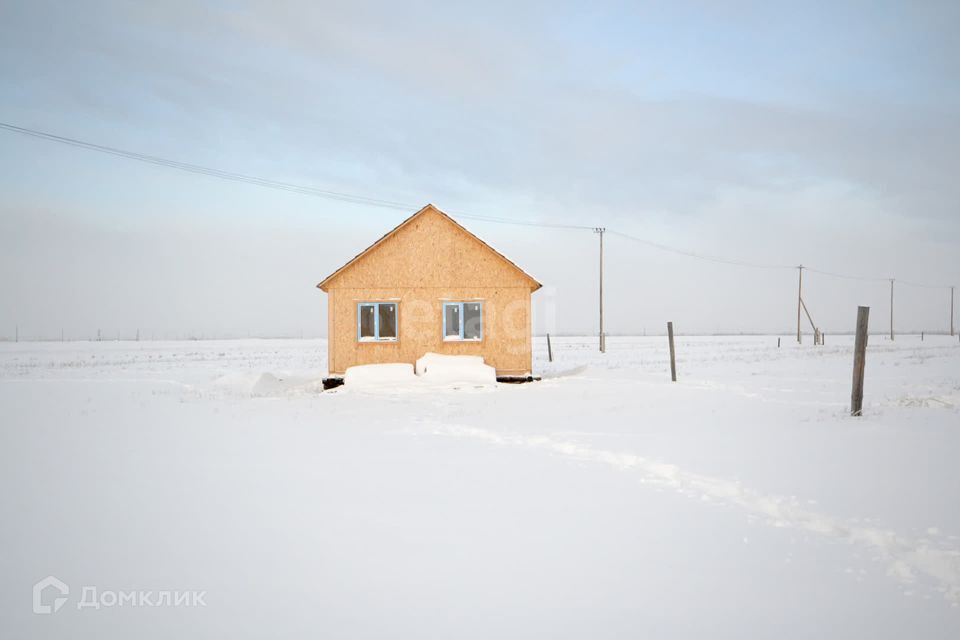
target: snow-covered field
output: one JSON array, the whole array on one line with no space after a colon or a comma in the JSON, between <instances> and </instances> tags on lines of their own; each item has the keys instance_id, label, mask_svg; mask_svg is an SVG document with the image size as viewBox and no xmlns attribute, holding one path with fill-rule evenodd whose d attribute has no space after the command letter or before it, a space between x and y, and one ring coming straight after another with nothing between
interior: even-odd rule
<instances>
[{"instance_id":1,"label":"snow-covered field","mask_svg":"<svg viewBox=\"0 0 960 640\"><path fill-rule=\"evenodd\" d=\"M678 337L679 383L668 381L666 338L608 338L608 354L597 354L595 339L557 338L551 365L542 338L536 342L539 383L481 388L342 388L320 392L326 359L324 341L274 340L114 343L7 343L0 346L0 638L314 637L319 638L626 638L649 637L960 638L960 343L946 336L870 338L864 417L848 418L853 338L828 335L826 347L797 346L785 335L780 350L775 337ZM51 574L71 588L60 611L45 615L32 613L32 585ZM144 605L80 607L85 586L103 593L153 592ZM204 592L204 606L165 606L164 592Z\"/></svg>"}]
</instances>

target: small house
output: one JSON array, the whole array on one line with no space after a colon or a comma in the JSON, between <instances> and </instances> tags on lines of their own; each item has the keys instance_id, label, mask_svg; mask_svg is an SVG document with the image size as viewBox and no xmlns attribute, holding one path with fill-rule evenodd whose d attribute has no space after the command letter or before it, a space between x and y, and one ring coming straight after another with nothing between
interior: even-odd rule
<instances>
[{"instance_id":1,"label":"small house","mask_svg":"<svg viewBox=\"0 0 960 640\"><path fill-rule=\"evenodd\" d=\"M316 285L328 295L328 374L331 379L341 378L350 366L385 363L413 363L428 352L450 355L478 355L496 369L498 379L517 380L528 378L532 371L531 334L531 294L542 286L538 281L433 205L427 205Z\"/></svg>"}]
</instances>

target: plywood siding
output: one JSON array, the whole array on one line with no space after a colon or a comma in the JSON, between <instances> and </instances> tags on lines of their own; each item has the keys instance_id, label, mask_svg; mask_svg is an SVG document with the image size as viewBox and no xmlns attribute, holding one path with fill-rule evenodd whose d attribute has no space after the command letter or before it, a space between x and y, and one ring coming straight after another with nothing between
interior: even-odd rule
<instances>
[{"instance_id":1,"label":"plywood siding","mask_svg":"<svg viewBox=\"0 0 960 640\"><path fill-rule=\"evenodd\" d=\"M335 319L335 312L336 290L331 289L327 292L328 298L327 302L328 304L327 320L328 324L327 334L328 338L328 372L332 372L335 370L334 365L334 358L335 350L334 346L336 342Z\"/></svg>"},{"instance_id":2,"label":"plywood siding","mask_svg":"<svg viewBox=\"0 0 960 640\"><path fill-rule=\"evenodd\" d=\"M413 362L427 352L480 355L502 375L525 375L531 371L531 278L441 214L428 210L412 220L344 270L326 285L329 297L328 311L329 369L332 375L340 374L353 365L394 362ZM398 340L394 342L357 342L357 303L396 300L399 310ZM483 300L483 339L478 342L443 341L442 333L442 304L446 301L466 301Z\"/></svg>"}]
</instances>

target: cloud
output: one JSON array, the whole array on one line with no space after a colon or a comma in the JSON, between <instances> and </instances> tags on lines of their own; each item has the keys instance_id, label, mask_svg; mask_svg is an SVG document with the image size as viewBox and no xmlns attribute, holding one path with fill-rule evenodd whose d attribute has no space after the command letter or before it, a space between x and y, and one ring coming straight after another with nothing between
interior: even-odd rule
<instances>
[{"instance_id":1,"label":"cloud","mask_svg":"<svg viewBox=\"0 0 960 640\"><path fill-rule=\"evenodd\" d=\"M763 261L815 259L831 269L910 272L913 279L960 280L949 251L960 239L957 149L960 144L960 46L955 38L959 10L951 3L895 6L812 4L699 3L499 4L251 2L239 5L166 2L37 3L10 8L0 26L0 94L4 119L80 138L225 169L416 204L433 201L449 209L521 218L609 225L702 252ZM26 185L57 184L34 192L38 208L77 199L67 212L85 225L102 226L102 217L120 219L139 188L151 201L141 209L143 244L158 216L226 209L224 190L199 178L149 177L154 169L117 168L116 160L71 156L49 163L39 156L5 161L0 186L22 198ZM482 234L530 256L516 258L547 281L571 283L558 299L581 300L594 284L573 267L594 245L570 239L519 239L516 227ZM244 190L228 201L236 217L289 228L290 220L329 215L348 221L360 247L384 230L381 220L290 199L246 198ZM326 237L316 239L316 252L333 262L343 244ZM570 301L570 330L589 327L593 319ZM861 237L856 257L843 247L855 232ZM44 179L36 172L55 166L61 171ZM25 254L11 268L25 268L31 261ZM776 326L775 314L757 322Z\"/></svg>"}]
</instances>

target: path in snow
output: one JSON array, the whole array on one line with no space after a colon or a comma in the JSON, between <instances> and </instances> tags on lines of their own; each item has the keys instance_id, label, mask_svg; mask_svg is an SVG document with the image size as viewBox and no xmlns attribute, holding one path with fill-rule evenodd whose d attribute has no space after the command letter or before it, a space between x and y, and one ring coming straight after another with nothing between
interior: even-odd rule
<instances>
[{"instance_id":1,"label":"path in snow","mask_svg":"<svg viewBox=\"0 0 960 640\"><path fill-rule=\"evenodd\" d=\"M689 472L675 465L649 459L630 453L603 450L542 436L507 435L475 427L434 424L428 430L430 434L480 440L491 444L541 450L580 461L604 464L621 470L638 472L642 483L670 489L687 496L713 500L738 507L772 527L788 527L868 549L887 565L887 574L909 589L931 586L954 608L960 607L960 550L935 547L915 541L893 531L846 522L803 506L795 499L765 494L743 486L738 482Z\"/></svg>"}]
</instances>

